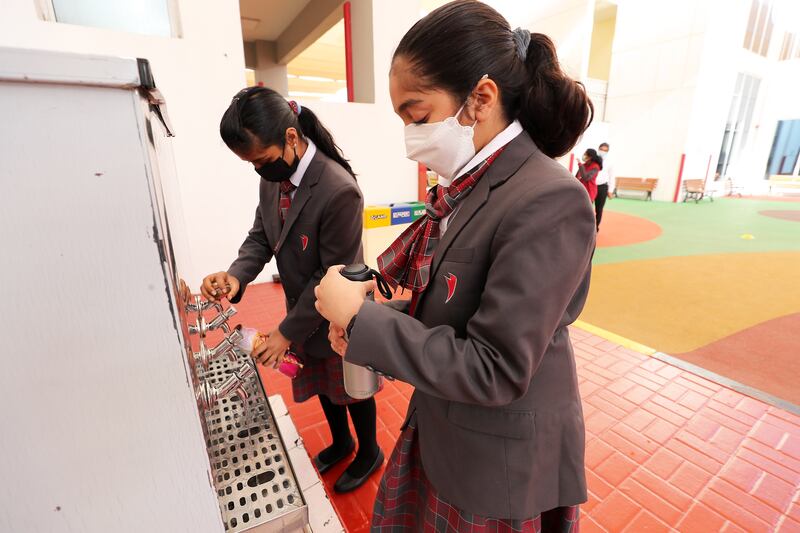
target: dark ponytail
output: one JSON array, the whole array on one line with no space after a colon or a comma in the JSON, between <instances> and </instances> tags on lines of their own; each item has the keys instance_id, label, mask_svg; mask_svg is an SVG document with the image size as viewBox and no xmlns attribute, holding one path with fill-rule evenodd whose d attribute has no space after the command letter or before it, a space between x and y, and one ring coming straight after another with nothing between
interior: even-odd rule
<instances>
[{"instance_id":1,"label":"dark ponytail","mask_svg":"<svg viewBox=\"0 0 800 533\"><path fill-rule=\"evenodd\" d=\"M586 150L585 155L589 157L590 161L596 163L601 170L603 167L603 159L599 155L596 150L590 148Z\"/></svg>"},{"instance_id":2,"label":"dark ponytail","mask_svg":"<svg viewBox=\"0 0 800 533\"><path fill-rule=\"evenodd\" d=\"M298 119L302 131L305 136L311 139L318 148L330 158L337 162L350 174L355 177L355 175L348 161L344 158L340 149L336 144L331 134L323 125L316 115L308 107L302 107L299 112Z\"/></svg>"},{"instance_id":3,"label":"dark ponytail","mask_svg":"<svg viewBox=\"0 0 800 533\"><path fill-rule=\"evenodd\" d=\"M594 107L582 84L572 79L564 73L559 64L555 47L550 38L543 34L530 34L530 39L525 58L528 85L521 97L518 119L543 152L554 157L561 156L570 150L593 120ZM527 32L527 30L517 30L517 32Z\"/></svg>"},{"instance_id":4,"label":"dark ponytail","mask_svg":"<svg viewBox=\"0 0 800 533\"><path fill-rule=\"evenodd\" d=\"M403 37L393 57L407 60L425 89L440 88L452 93L459 102L465 101L483 75L487 74L499 86L502 108L508 120L518 119L538 147L547 155L554 158L567 153L576 143L593 119L593 106L582 85L565 74L559 64L555 48L551 40L543 34L531 34L526 30L511 30L506 20L493 8L476 0L456 0L433 11L416 23Z\"/></svg>"},{"instance_id":5,"label":"dark ponytail","mask_svg":"<svg viewBox=\"0 0 800 533\"><path fill-rule=\"evenodd\" d=\"M255 148L256 140L264 147L275 145L283 146L286 130L291 127L295 128L300 136L310 139L320 151L338 163L350 174L355 177L351 167L334 141L332 136L310 109L286 101L283 96L271 89L263 87L250 87L239 92L233 99L229 107L223 115L220 125L220 134L227 147L237 152L248 152Z\"/></svg>"}]
</instances>

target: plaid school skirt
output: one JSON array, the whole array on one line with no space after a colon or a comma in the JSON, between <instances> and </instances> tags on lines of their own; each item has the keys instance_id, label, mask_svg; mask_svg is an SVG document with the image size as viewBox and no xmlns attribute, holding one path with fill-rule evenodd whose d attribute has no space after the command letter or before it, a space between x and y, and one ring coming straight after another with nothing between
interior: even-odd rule
<instances>
[{"instance_id":1,"label":"plaid school skirt","mask_svg":"<svg viewBox=\"0 0 800 533\"><path fill-rule=\"evenodd\" d=\"M292 351L302 362L304 366L300 369L298 374L292 381L292 390L294 402L301 403L318 395L327 396L331 402L337 405L345 405L363 401L350 397L346 392L344 386L343 358L336 356L321 359L305 355L299 347L292 345Z\"/></svg>"},{"instance_id":2,"label":"plaid school skirt","mask_svg":"<svg viewBox=\"0 0 800 533\"><path fill-rule=\"evenodd\" d=\"M398 440L380 484L374 507L371 532L476 533L579 533L579 506L563 507L550 510L526 520L497 519L480 516L458 509L439 498L426 476L422 465L416 428L413 418Z\"/></svg>"}]
</instances>

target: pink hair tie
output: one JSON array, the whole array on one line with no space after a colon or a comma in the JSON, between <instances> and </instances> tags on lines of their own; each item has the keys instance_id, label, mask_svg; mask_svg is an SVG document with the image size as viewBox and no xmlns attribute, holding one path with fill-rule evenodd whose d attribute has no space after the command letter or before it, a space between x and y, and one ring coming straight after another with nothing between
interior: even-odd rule
<instances>
[{"instance_id":1,"label":"pink hair tie","mask_svg":"<svg viewBox=\"0 0 800 533\"><path fill-rule=\"evenodd\" d=\"M296 101L292 100L288 102L288 103L293 112L297 115L299 115L301 111L301 106Z\"/></svg>"}]
</instances>

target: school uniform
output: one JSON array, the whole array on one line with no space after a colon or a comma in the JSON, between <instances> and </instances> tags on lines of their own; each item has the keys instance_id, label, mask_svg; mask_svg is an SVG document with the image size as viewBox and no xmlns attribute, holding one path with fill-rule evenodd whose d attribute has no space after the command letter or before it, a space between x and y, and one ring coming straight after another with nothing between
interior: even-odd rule
<instances>
[{"instance_id":1,"label":"school uniform","mask_svg":"<svg viewBox=\"0 0 800 533\"><path fill-rule=\"evenodd\" d=\"M363 199L355 179L340 165L318 150L312 141L308 139L308 147L290 180L279 183L260 180L259 201L253 226L228 271L240 281L240 292L230 301L235 304L243 297L248 284L254 280L266 264L275 256L285 295L287 314L278 327L282 335L292 342L292 349L305 364L292 382L294 400L300 402L319 394L327 395L333 403L344 404L356 402L344 392L341 358L331 349L328 339L328 323L315 309L314 288L331 265L364 262L361 242Z\"/></svg>"},{"instance_id":2,"label":"school uniform","mask_svg":"<svg viewBox=\"0 0 800 533\"><path fill-rule=\"evenodd\" d=\"M581 182L586 189L591 201L594 202L598 194L597 177L601 169L599 165L593 160L586 164L580 163L576 176Z\"/></svg>"},{"instance_id":3,"label":"school uniform","mask_svg":"<svg viewBox=\"0 0 800 533\"><path fill-rule=\"evenodd\" d=\"M586 500L584 461L584 424L574 357L567 327L577 318L587 298L596 222L584 188L559 164L542 153L517 123L511 125L519 133L508 143L493 141L475 157L486 159L472 175L489 163L466 197L458 199L435 246L423 292L414 295L410 316L392 307L365 301L353 322L346 359L415 386L401 436L381 482L373 520L373 531L431 530L478 531L573 531L578 519L578 505ZM403 253L394 246L389 258Z\"/></svg>"}]
</instances>

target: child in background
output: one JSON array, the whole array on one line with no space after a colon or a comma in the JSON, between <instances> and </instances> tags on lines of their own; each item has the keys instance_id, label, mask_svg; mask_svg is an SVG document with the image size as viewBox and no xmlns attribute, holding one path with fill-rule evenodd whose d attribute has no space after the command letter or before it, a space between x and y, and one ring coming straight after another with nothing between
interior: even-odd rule
<instances>
[{"instance_id":1,"label":"child in background","mask_svg":"<svg viewBox=\"0 0 800 533\"><path fill-rule=\"evenodd\" d=\"M583 162L579 164L578 170L576 176L584 186L589 194L591 201L594 202L597 196L597 185L596 180L598 174L602 168L603 162L601 158L594 149L587 149L583 156Z\"/></svg>"}]
</instances>

